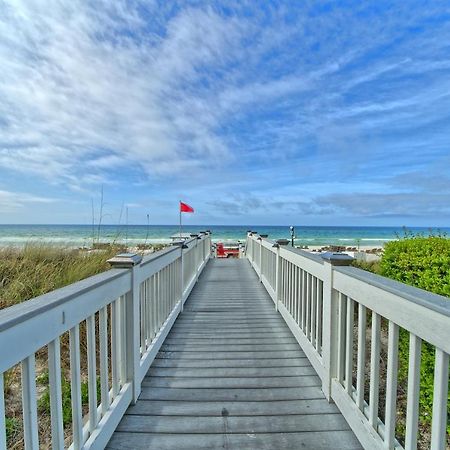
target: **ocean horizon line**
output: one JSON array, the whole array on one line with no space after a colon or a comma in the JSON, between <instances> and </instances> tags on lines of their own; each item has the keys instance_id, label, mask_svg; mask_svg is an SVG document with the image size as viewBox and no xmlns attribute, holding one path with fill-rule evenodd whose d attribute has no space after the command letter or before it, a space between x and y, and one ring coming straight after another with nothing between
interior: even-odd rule
<instances>
[{"instance_id":1,"label":"ocean horizon line","mask_svg":"<svg viewBox=\"0 0 450 450\"><path fill-rule=\"evenodd\" d=\"M252 224L205 224L183 223L183 229L190 226L197 227L248 227L249 229L253 227L274 228L288 228L291 226L302 228L380 228L384 229L388 228L403 229L422 229L429 230L450 229L450 225L396 225L344 225L340 224L334 225L304 225L292 223L284 225ZM91 228L106 227L129 227L133 226L144 227L179 227L179 223L167 224L123 223L103 223L99 224L73 223L0 223L0 227L5 226L78 226Z\"/></svg>"}]
</instances>

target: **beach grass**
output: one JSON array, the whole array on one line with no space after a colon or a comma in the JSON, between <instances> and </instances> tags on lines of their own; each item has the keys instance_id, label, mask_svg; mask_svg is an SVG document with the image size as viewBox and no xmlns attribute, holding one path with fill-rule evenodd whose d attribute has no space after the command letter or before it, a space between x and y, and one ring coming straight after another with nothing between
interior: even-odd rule
<instances>
[{"instance_id":1,"label":"beach grass","mask_svg":"<svg viewBox=\"0 0 450 450\"><path fill-rule=\"evenodd\" d=\"M37 245L33 244L20 248L0 248L0 309L8 307L78 281L106 270L110 267L106 261L118 252L118 248L111 246L99 251L88 251L54 246L46 244Z\"/></svg>"}]
</instances>

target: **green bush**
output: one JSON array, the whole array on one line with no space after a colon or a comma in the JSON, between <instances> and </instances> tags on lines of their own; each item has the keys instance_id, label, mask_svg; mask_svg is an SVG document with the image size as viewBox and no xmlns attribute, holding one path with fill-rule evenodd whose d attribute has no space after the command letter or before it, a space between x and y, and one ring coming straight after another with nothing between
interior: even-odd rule
<instances>
[{"instance_id":1,"label":"green bush","mask_svg":"<svg viewBox=\"0 0 450 450\"><path fill-rule=\"evenodd\" d=\"M380 274L387 277L440 295L450 297L450 240L444 235L432 235L427 237L419 235L406 234L405 238L387 243L380 264ZM431 424L434 376L435 348L424 341L422 348L421 358L420 409L420 419L422 423ZM401 330L399 348L399 375L400 381L406 383L407 378L409 347L409 335L405 330ZM450 424L447 429L450 433ZM448 405L450 409L450 396Z\"/></svg>"},{"instance_id":2,"label":"green bush","mask_svg":"<svg viewBox=\"0 0 450 450\"><path fill-rule=\"evenodd\" d=\"M420 236L407 236L406 238L390 242L386 244L380 265L380 273L384 276L438 294L446 296L450 296L450 239L440 235L433 235L428 237Z\"/></svg>"}]
</instances>

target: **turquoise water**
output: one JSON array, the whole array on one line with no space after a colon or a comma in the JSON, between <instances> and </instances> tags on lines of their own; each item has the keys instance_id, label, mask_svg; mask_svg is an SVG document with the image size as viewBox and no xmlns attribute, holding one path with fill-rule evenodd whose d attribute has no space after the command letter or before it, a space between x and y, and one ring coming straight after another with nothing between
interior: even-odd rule
<instances>
[{"instance_id":1,"label":"turquoise water","mask_svg":"<svg viewBox=\"0 0 450 450\"><path fill-rule=\"evenodd\" d=\"M165 243L170 242L170 236L178 233L178 226L174 225L159 226L133 225L126 226L108 225L102 225L100 229L87 225L0 225L0 246L20 246L34 242L50 243L68 246L90 246L94 237L102 242L111 242L126 243L131 246L140 243ZM389 241L404 235L404 230L400 227L360 227L326 226L296 226L296 245L307 245L380 246ZM245 240L247 230L253 230L263 234L268 234L271 239L290 238L289 226L217 226L205 225L197 226L189 225L184 228L182 232L197 232L208 229L212 231L213 241L228 241ZM414 233L429 234L431 229L412 227L407 230ZM433 229L450 235L450 228Z\"/></svg>"}]
</instances>

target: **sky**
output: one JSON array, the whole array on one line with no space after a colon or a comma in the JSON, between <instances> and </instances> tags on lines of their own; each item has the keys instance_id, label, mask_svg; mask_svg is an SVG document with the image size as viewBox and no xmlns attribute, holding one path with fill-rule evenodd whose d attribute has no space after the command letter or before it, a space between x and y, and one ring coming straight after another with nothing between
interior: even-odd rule
<instances>
[{"instance_id":1,"label":"sky","mask_svg":"<svg viewBox=\"0 0 450 450\"><path fill-rule=\"evenodd\" d=\"M103 198L102 222L114 224L128 222L156 224L177 223L179 199L195 207L195 212L184 219L191 224L348 225L450 226L450 2L446 1L265 1L249 0L205 1L99 0L94 2L71 0L0 1L0 223L57 223L88 224L99 219L102 190Z\"/></svg>"}]
</instances>

